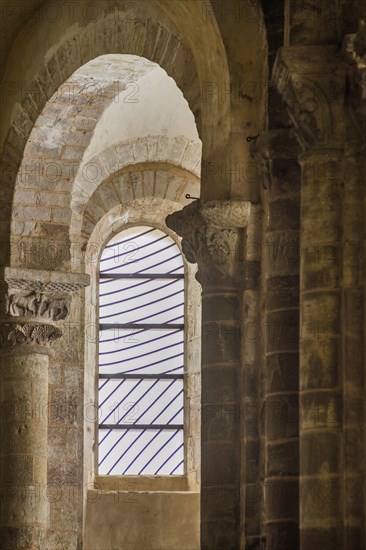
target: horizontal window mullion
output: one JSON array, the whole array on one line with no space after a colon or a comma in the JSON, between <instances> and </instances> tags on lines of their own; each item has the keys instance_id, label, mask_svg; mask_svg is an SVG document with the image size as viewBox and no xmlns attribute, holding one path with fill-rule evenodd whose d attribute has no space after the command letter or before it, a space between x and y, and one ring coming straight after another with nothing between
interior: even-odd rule
<instances>
[{"instance_id":1,"label":"horizontal window mullion","mask_svg":"<svg viewBox=\"0 0 366 550\"><path fill-rule=\"evenodd\" d=\"M167 274L141 273L137 273L115 274L99 273L99 278L104 279L144 279L184 279L184 274L173 274L165 273Z\"/></svg>"},{"instance_id":2,"label":"horizontal window mullion","mask_svg":"<svg viewBox=\"0 0 366 550\"><path fill-rule=\"evenodd\" d=\"M102 323L98 326L101 331L106 330L120 329L155 330L184 330L184 324L154 323L108 323Z\"/></svg>"},{"instance_id":3,"label":"horizontal window mullion","mask_svg":"<svg viewBox=\"0 0 366 550\"><path fill-rule=\"evenodd\" d=\"M183 430L184 426L183 424L170 424L172 425L166 424L100 424L98 429L115 430L113 429L122 430L179 430Z\"/></svg>"},{"instance_id":4,"label":"horizontal window mullion","mask_svg":"<svg viewBox=\"0 0 366 550\"><path fill-rule=\"evenodd\" d=\"M141 375L135 374L130 374L119 373L115 374L100 374L98 379L134 379L138 380L143 379L158 379L167 380L184 379L184 374L139 374Z\"/></svg>"}]
</instances>

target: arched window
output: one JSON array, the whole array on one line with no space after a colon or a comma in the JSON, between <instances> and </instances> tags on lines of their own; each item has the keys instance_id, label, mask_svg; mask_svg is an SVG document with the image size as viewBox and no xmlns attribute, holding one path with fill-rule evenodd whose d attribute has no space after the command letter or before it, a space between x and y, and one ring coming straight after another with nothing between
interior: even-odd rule
<instances>
[{"instance_id":1,"label":"arched window","mask_svg":"<svg viewBox=\"0 0 366 550\"><path fill-rule=\"evenodd\" d=\"M114 236L103 250L100 261L99 282L99 449L98 466L99 474L118 475L184 475L185 469L184 405L185 401L184 374L184 343L185 289L183 257L177 244L169 235L154 227L141 225L127 228Z\"/></svg>"}]
</instances>

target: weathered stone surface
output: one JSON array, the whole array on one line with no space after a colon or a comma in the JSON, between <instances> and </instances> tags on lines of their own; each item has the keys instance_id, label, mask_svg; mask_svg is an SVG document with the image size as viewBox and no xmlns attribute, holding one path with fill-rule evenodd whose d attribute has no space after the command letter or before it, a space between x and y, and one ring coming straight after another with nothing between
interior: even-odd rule
<instances>
[{"instance_id":1,"label":"weathered stone surface","mask_svg":"<svg viewBox=\"0 0 366 550\"><path fill-rule=\"evenodd\" d=\"M1 292L0 481L34 494L35 482L44 488L49 474L47 499L23 498L22 490L4 494L1 506L0 547L6 550L186 549L351 550L365 547L365 418L364 203L366 83L366 13L362 2L347 0L204 2L170 0L47 2L19 0L2 5L0 41L1 92L0 167L1 191L0 205L1 265L25 270L2 277L6 283ZM160 493L150 479L141 483L138 503L130 502L131 492L108 485L92 490L95 470L96 419L85 419L85 404L95 400L97 344L83 341L86 322L96 327L98 302L95 281L84 302L80 277L87 263L95 276L97 263L85 253L94 238L97 252L125 224L164 224L164 218L193 199L174 228L183 238L183 248L188 260L198 264L203 293L203 332L193 303L189 305L187 327L187 397L186 478L163 481ZM144 132L145 117L129 118L144 102L142 81L160 66L177 84L182 102L190 108L182 127L174 110L167 128L157 129L165 106L154 110L154 97L165 98L165 87L148 89L147 117L155 118L157 127ZM131 140L115 140L117 129L135 132ZM183 133L196 123L196 139ZM203 422L199 416L201 385ZM202 473L201 504L197 492Z\"/></svg>"},{"instance_id":2,"label":"weathered stone surface","mask_svg":"<svg viewBox=\"0 0 366 550\"><path fill-rule=\"evenodd\" d=\"M111 546L122 543L122 547L137 546L141 548L152 548L159 547L166 550L181 546L188 550L197 550L199 546L198 532L199 510L199 493L150 492L146 493L116 492L102 493L96 490L90 490L87 495L87 505L86 512L87 526L84 543L86 550L105 550L105 543ZM102 525L96 532L94 526L99 520L101 514L106 517ZM162 539L160 530L164 530L165 534ZM142 520L145 529L140 529Z\"/></svg>"}]
</instances>

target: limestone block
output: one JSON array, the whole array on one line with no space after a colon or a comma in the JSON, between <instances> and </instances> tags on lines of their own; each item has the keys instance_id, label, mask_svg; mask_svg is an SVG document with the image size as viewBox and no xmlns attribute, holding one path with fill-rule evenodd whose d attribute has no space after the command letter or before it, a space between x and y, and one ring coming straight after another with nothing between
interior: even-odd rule
<instances>
[{"instance_id":1,"label":"limestone block","mask_svg":"<svg viewBox=\"0 0 366 550\"><path fill-rule=\"evenodd\" d=\"M95 490L88 492L86 510L86 528L84 546L85 550L105 550L105 548L143 548L147 550L180 550L183 546L184 550L196 550L200 547L199 538L199 493L181 492L145 492L139 493L107 492ZM104 521L99 521L102 516Z\"/></svg>"}]
</instances>

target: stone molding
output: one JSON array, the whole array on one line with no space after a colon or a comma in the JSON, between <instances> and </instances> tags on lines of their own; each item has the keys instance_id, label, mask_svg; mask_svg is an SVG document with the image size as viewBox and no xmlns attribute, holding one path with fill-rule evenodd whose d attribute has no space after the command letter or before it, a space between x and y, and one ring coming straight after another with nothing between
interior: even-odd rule
<instances>
[{"instance_id":1,"label":"stone molding","mask_svg":"<svg viewBox=\"0 0 366 550\"><path fill-rule=\"evenodd\" d=\"M12 268L8 267L4 269L4 279L11 288L27 291L35 291L51 293L54 292L71 294L89 285L90 280L89 275L76 273L70 273L20 268Z\"/></svg>"},{"instance_id":2,"label":"stone molding","mask_svg":"<svg viewBox=\"0 0 366 550\"><path fill-rule=\"evenodd\" d=\"M166 220L167 225L182 237L182 249L189 263L198 263L198 271L196 277L203 287L218 284L226 286L239 286L243 279L244 230L248 226L251 209L251 203L237 200L229 201L205 201L197 200L181 210L168 216Z\"/></svg>"},{"instance_id":3,"label":"stone molding","mask_svg":"<svg viewBox=\"0 0 366 550\"><path fill-rule=\"evenodd\" d=\"M344 139L344 129L343 125L346 76L347 67L337 45L324 46L294 46L281 48L277 56L273 72L273 83L283 98L290 117L294 124L297 138L303 150L322 147L337 147L341 145Z\"/></svg>"},{"instance_id":4,"label":"stone molding","mask_svg":"<svg viewBox=\"0 0 366 550\"><path fill-rule=\"evenodd\" d=\"M84 274L66 273L27 269L5 268L3 272L2 310L3 318L0 323L0 346L4 347L9 345L24 344L48 346L54 341L62 336L62 331L53 322L66 319L70 312L72 294L89 284L89 276Z\"/></svg>"}]
</instances>

